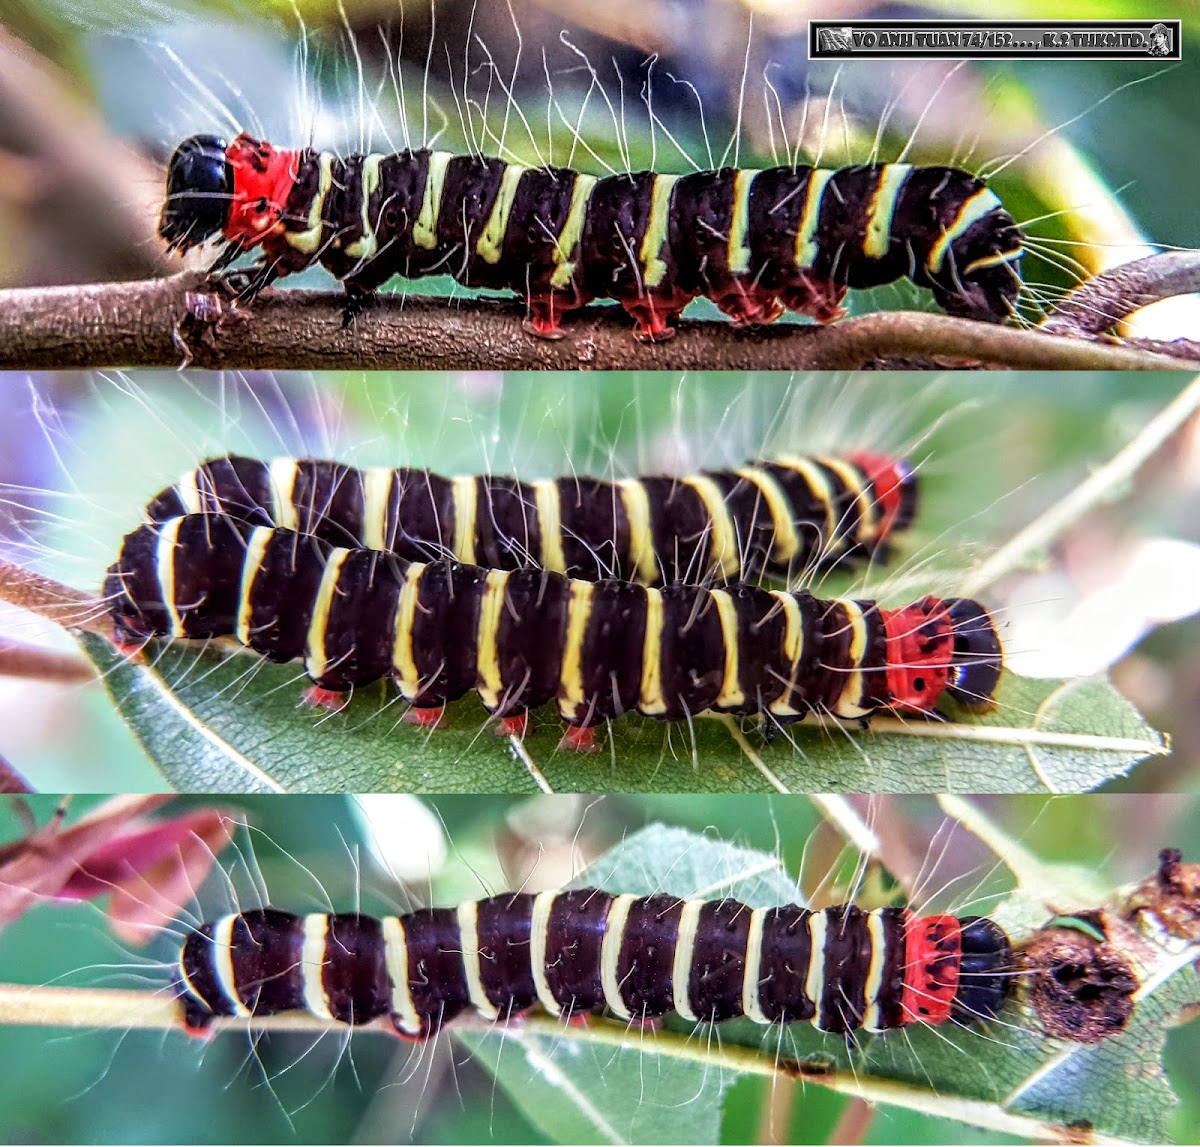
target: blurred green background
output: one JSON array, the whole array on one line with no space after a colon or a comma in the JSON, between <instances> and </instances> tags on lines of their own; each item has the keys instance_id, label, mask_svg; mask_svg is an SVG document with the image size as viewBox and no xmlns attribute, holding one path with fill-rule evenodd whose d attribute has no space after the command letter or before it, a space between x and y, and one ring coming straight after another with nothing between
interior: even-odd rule
<instances>
[{"instance_id":1,"label":"blurred green background","mask_svg":"<svg viewBox=\"0 0 1200 1147\"><path fill-rule=\"evenodd\" d=\"M262 456L311 453L363 464L429 465L447 473L514 472L529 480L571 472L618 476L736 464L762 454L869 446L905 454L921 466L924 508L892 567L863 578L840 573L820 583L829 593L855 589L899 599L916 592L956 593L973 564L1066 494L1138 432L1187 382L1178 375L991 375L985 391L974 376L910 374L839 376L457 374L215 375L143 372L130 375L0 376L7 418L0 428L0 553L92 593L150 496L207 457L232 449ZM1195 423L1168 443L1130 484L1065 533L1029 590L1003 581L984 595L1000 611L1022 593L1063 614L1113 583L1103 623L1068 635L1074 653L1091 656L1099 669L1139 644L1118 666L1113 678L1159 727L1175 737L1175 755L1141 766L1128 784L1151 789L1196 788L1200 755L1200 653L1195 619L1155 628L1178 570L1153 566L1137 580L1116 581L1129 557L1150 539L1174 539L1185 551L1200 539L1200 450ZM0 680L0 752L41 791L139 790L163 785L98 688L75 689ZM22 640L72 642L53 627L11 610L0 615L0 631ZM1012 628L1009 652L1028 658L1051 653L1051 634Z\"/></svg>"},{"instance_id":2,"label":"blurred green background","mask_svg":"<svg viewBox=\"0 0 1200 1147\"><path fill-rule=\"evenodd\" d=\"M60 1031L0 1027L0 1126L9 1142L394 1142L542 1142L483 1068L455 1045L453 1054L419 1061L406 1046L374 1033L357 1036L339 1066L338 1041L277 1033L259 1042L257 1063L245 1038L230 1033L204 1045L177 1032ZM411 807L391 805L393 819L383 832L392 865L408 871L410 882L401 888L381 870L351 800L331 797L276 797L222 801L254 824L253 850L275 905L304 912L349 907L362 889L362 908L379 913L485 895L533 878L540 885L560 883L640 826L658 819L779 855L810 892L839 857L840 843L804 798L670 796L666 798L546 798L527 802L479 796L424 801L440 818L450 851L425 877L425 854L440 848L438 825ZM1092 866L1115 882L1137 881L1152 872L1158 847L1175 843L1193 857L1200 837L1200 807L1194 799L1146 796L990 798L983 807L1038 856ZM162 988L174 948L166 940L142 954L126 951L113 939L97 906L40 906L7 929L0 947L0 980L22 983ZM846 1102L814 1085L771 1091L762 1080L742 1079L725 1105L722 1142L830 1142ZM941 874L958 879L935 903L950 910L969 896L994 861L978 842L960 829L947 835L943 813L927 798L906 798L877 807L877 826L921 857L931 848ZM1200 1028L1195 1022L1169 1034L1167 1071L1183 1103L1172 1121L1178 1142L1197 1142L1200 1131ZM863 1143L1008 1142L954 1123L884 1108L870 1121ZM226 911L233 898L224 877L212 876L200 896L206 912ZM232 849L221 857L242 897L249 885ZM14 810L0 808L0 841L19 836ZM33 798L41 823L54 807L49 798ZM91 802L82 798L71 807L72 820ZM841 853L843 875L854 860Z\"/></svg>"}]
</instances>

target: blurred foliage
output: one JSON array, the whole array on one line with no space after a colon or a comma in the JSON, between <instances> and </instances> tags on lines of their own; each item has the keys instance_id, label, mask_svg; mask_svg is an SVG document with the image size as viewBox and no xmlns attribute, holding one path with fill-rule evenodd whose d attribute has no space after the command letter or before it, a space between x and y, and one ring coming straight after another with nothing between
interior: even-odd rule
<instances>
[{"instance_id":1,"label":"blurred foliage","mask_svg":"<svg viewBox=\"0 0 1200 1147\"><path fill-rule=\"evenodd\" d=\"M539 1142L541 1138L512 1108L506 1092L457 1042L439 1041L438 1055L421 1055L376 1033L355 1037L348 1057L337 1039L275 1033L251 1045L232 1033L202 1045L176 1032L66 1032L0 1027L0 1123L14 1140L42 1142L278 1142L301 1141ZM587 863L655 819L778 855L809 895L832 873L821 894L828 903L844 895L855 861L804 798L676 796L595 800L444 797L431 801L453 846L444 865L402 887L382 871L350 801L332 797L242 798L223 803L245 810L254 825L251 847L274 904L303 912L361 903L364 911L403 911L422 903L447 903L520 885L532 874L532 887L561 884ZM1039 857L1093 867L1104 881L1128 882L1149 874L1159 847L1175 843L1194 856L1200 839L1200 812L1193 798L1095 796L1054 798L1000 797L984 801L987 812ZM40 906L8 929L0 949L0 981L162 988L174 945L165 941L144 954L121 951L94 906ZM984 912L1005 887L980 843L961 829L948 833L944 816L931 800L913 797L880 805L876 827L938 867L927 883L931 890L955 877L933 902L938 909L965 905ZM743 1078L728 1095L721 1127L721 1142L763 1142L772 1117L782 1142L827 1142L846 1101L813 1084L796 1088ZM1193 1023L1168 1034L1167 1071L1183 1103L1170 1119L1175 1140L1194 1143L1200 1134L1200 1026ZM865 1143L1006 1142L1010 1140L896 1109L881 1108L871 1122ZM216 875L201 893L202 912L226 911L232 887ZM248 897L247 845L240 858L224 855L239 896ZM11 805L0 808L0 841L20 833ZM604 1094L601 1099L628 1110L631 1088ZM402 825L386 843L393 857L406 846ZM35 798L39 823L49 815L53 801ZM957 1045L966 1033L946 1032Z\"/></svg>"}]
</instances>

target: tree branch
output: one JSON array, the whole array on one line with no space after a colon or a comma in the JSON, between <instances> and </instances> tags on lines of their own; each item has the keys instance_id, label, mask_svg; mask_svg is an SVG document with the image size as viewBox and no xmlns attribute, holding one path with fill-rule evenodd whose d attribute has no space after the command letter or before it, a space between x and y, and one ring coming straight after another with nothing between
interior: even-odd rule
<instances>
[{"instance_id":1,"label":"tree branch","mask_svg":"<svg viewBox=\"0 0 1200 1147\"><path fill-rule=\"evenodd\" d=\"M91 665L79 656L12 640L0 634L0 676L60 684L79 684L94 680L95 672Z\"/></svg>"},{"instance_id":2,"label":"tree branch","mask_svg":"<svg viewBox=\"0 0 1200 1147\"><path fill-rule=\"evenodd\" d=\"M69 628L93 632L112 641L112 627L107 608L103 599L72 588L6 560L0 559L0 599Z\"/></svg>"},{"instance_id":3,"label":"tree branch","mask_svg":"<svg viewBox=\"0 0 1200 1147\"><path fill-rule=\"evenodd\" d=\"M1200 291L1200 250L1183 250L1154 255L1119 266L1096 276L1075 289L1039 328L1046 333L1086 337L1102 335L1120 321L1142 308L1167 298ZM1184 354L1195 358L1195 342L1180 340L1186 349Z\"/></svg>"},{"instance_id":4,"label":"tree branch","mask_svg":"<svg viewBox=\"0 0 1200 1147\"><path fill-rule=\"evenodd\" d=\"M829 370L876 366L934 367L983 365L1015 369L1194 369L1196 365L1164 343L1153 351L987 324L930 312L881 312L827 326L787 323L747 332L722 321L683 321L674 339L654 346L635 342L628 318L615 306L592 306L568 317L568 337L556 342L535 339L521 330L522 307L516 302L384 296L348 330L342 327L343 295L290 289L265 292L251 307L238 307L208 289L202 275L189 273L166 279L0 292L0 370L193 366L214 369L422 369L426 370L619 369Z\"/></svg>"}]
</instances>

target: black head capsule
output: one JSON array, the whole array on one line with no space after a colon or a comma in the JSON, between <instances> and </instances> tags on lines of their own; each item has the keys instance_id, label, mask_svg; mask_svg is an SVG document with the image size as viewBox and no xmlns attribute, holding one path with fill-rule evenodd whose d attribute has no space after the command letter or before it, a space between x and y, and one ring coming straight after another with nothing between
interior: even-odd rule
<instances>
[{"instance_id":1,"label":"black head capsule","mask_svg":"<svg viewBox=\"0 0 1200 1147\"><path fill-rule=\"evenodd\" d=\"M952 1011L952 1018L964 1023L995 1018L1008 997L1013 981L1013 960L1010 942L1004 930L993 921L982 917L961 917L959 984Z\"/></svg>"},{"instance_id":2,"label":"black head capsule","mask_svg":"<svg viewBox=\"0 0 1200 1147\"><path fill-rule=\"evenodd\" d=\"M170 158L167 175L167 195L159 223L159 234L167 242L169 249L183 252L202 243L223 229L228 219L234 191L234 172L226 157L226 141L212 135L199 134L182 141Z\"/></svg>"},{"instance_id":3,"label":"black head capsule","mask_svg":"<svg viewBox=\"0 0 1200 1147\"><path fill-rule=\"evenodd\" d=\"M991 707L1003 666L1002 646L994 623L987 611L975 600L964 598L945 599L944 604L954 625L953 675L945 692L970 709L985 710Z\"/></svg>"}]
</instances>

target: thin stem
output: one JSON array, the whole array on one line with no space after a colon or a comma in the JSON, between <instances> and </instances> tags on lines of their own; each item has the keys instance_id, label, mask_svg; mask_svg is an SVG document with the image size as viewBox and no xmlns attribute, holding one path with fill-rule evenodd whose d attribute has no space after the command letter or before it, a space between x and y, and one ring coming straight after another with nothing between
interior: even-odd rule
<instances>
[{"instance_id":1,"label":"thin stem","mask_svg":"<svg viewBox=\"0 0 1200 1147\"><path fill-rule=\"evenodd\" d=\"M13 640L0 635L0 676L60 684L80 684L94 679L95 671L86 661L77 655L44 648Z\"/></svg>"},{"instance_id":2,"label":"thin stem","mask_svg":"<svg viewBox=\"0 0 1200 1147\"><path fill-rule=\"evenodd\" d=\"M968 596L976 594L1018 566L1022 561L1039 552L1106 497L1110 491L1131 478L1150 457L1200 409L1200 375L1157 415L1123 448L1070 493L1017 533L969 575L963 591Z\"/></svg>"},{"instance_id":3,"label":"thin stem","mask_svg":"<svg viewBox=\"0 0 1200 1147\"><path fill-rule=\"evenodd\" d=\"M826 326L785 322L747 332L721 321L684 321L669 342L645 345L634 340L629 320L618 307L597 305L568 316L562 341L537 340L521 330L522 305L486 299L458 300L386 295L347 330L342 323L344 296L289 288L266 292L250 307L234 307L194 273L136 282L0 291L0 370L195 366L210 369L327 369L526 370L851 369L864 366L946 367L948 359L957 365L1028 369L1151 370L1196 368L1164 342L1160 353L923 312L880 312Z\"/></svg>"},{"instance_id":4,"label":"thin stem","mask_svg":"<svg viewBox=\"0 0 1200 1147\"><path fill-rule=\"evenodd\" d=\"M107 618L104 603L100 598L65 585L6 560L0 558L0 599L69 628L92 632L111 640L112 634L111 622Z\"/></svg>"},{"instance_id":5,"label":"thin stem","mask_svg":"<svg viewBox=\"0 0 1200 1147\"><path fill-rule=\"evenodd\" d=\"M773 1078L780 1074L873 1103L886 1103L1036 1140L1078 1142L1069 1128L1008 1111L994 1103L935 1093L926 1088L867 1074L861 1069L849 1071L776 1057L774 1053L723 1042L699 1040L672 1031L632 1029L624 1024L597 1017L567 1035L560 1020L544 1015L530 1015L509 1026L504 1038L524 1043L541 1037L557 1045L567 1038L647 1056L698 1063L732 1073ZM178 1001L164 995L126 990L0 985L0 1023L77 1028L140 1029L168 1029L181 1027L183 1011ZM296 1012L267 1017L216 1017L211 1028L214 1034L232 1030L324 1032L341 1027L306 1013ZM474 1017L459 1017L450 1029L460 1035L496 1032L496 1023ZM1120 1144L1126 1141L1091 1133L1089 1143ZM356 1030L386 1030L386 1021L379 1020Z\"/></svg>"}]
</instances>

